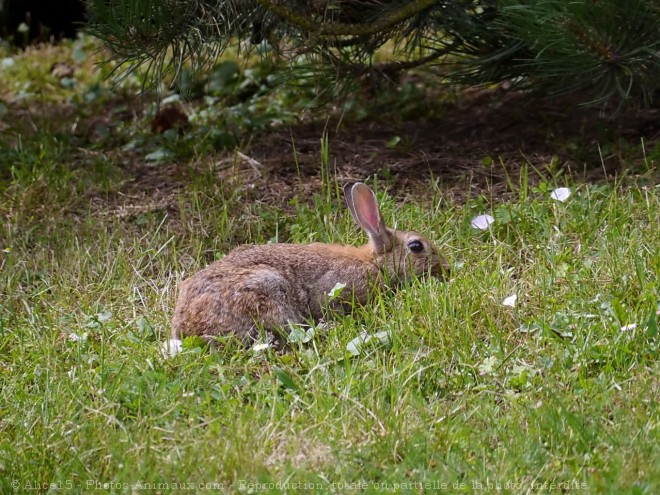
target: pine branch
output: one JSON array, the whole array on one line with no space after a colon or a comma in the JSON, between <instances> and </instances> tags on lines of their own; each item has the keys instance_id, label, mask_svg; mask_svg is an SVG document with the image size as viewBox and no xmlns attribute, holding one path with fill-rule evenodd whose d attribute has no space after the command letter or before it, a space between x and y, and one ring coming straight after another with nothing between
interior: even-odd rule
<instances>
[{"instance_id":1,"label":"pine branch","mask_svg":"<svg viewBox=\"0 0 660 495\"><path fill-rule=\"evenodd\" d=\"M427 10L437 4L439 0L417 0L389 13L368 24L326 23L316 23L296 13L284 6L275 4L272 0L255 0L262 6L286 21L306 31L319 37L346 36L369 36L385 30Z\"/></svg>"},{"instance_id":2,"label":"pine branch","mask_svg":"<svg viewBox=\"0 0 660 495\"><path fill-rule=\"evenodd\" d=\"M374 71L390 73L443 62L442 77L455 83L474 85L511 81L515 87L556 95L578 91L590 95L587 102L605 105L613 101L653 101L660 93L660 8L656 0L459 0L161 0L87 0L90 4L91 19L88 31L102 39L111 50L113 61L129 63L118 70L130 71L146 66L155 82L186 67L201 70L210 68L224 50L231 46L249 50L265 40L271 47L270 56L304 57L316 65L308 74L333 73L337 81ZM373 66L373 55L388 41L393 47L393 61Z\"/></svg>"}]
</instances>

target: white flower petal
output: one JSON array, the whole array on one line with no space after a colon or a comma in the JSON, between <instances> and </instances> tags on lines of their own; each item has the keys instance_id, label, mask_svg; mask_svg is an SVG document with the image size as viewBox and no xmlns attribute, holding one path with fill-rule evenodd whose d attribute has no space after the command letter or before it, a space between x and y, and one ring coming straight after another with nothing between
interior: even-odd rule
<instances>
[{"instance_id":1,"label":"white flower petal","mask_svg":"<svg viewBox=\"0 0 660 495\"><path fill-rule=\"evenodd\" d=\"M161 347L161 352L165 358L170 358L176 355L182 351L182 341L178 339L169 339L163 343Z\"/></svg>"},{"instance_id":2,"label":"white flower petal","mask_svg":"<svg viewBox=\"0 0 660 495\"><path fill-rule=\"evenodd\" d=\"M346 348L349 353L354 356L358 356L360 353L358 345L352 340L347 344Z\"/></svg>"},{"instance_id":3,"label":"white flower petal","mask_svg":"<svg viewBox=\"0 0 660 495\"><path fill-rule=\"evenodd\" d=\"M181 101L181 95L177 94L173 94L164 98L161 102L162 105L165 105L178 102Z\"/></svg>"},{"instance_id":4,"label":"white flower petal","mask_svg":"<svg viewBox=\"0 0 660 495\"><path fill-rule=\"evenodd\" d=\"M561 187L556 189L551 193L550 197L555 200L562 202L566 201L570 196L572 191L568 188L564 187Z\"/></svg>"},{"instance_id":5,"label":"white flower petal","mask_svg":"<svg viewBox=\"0 0 660 495\"><path fill-rule=\"evenodd\" d=\"M346 348L348 352L354 356L358 356L363 345L371 340L372 336L368 335L367 332L362 331L360 335L353 339L347 344Z\"/></svg>"},{"instance_id":6,"label":"white flower petal","mask_svg":"<svg viewBox=\"0 0 660 495\"><path fill-rule=\"evenodd\" d=\"M482 230L486 230L495 220L491 215L486 214L480 215L474 218L471 223L471 226L476 229Z\"/></svg>"},{"instance_id":7,"label":"white flower petal","mask_svg":"<svg viewBox=\"0 0 660 495\"><path fill-rule=\"evenodd\" d=\"M346 347L347 351L354 356L357 356L361 353L363 346L371 342L379 341L383 345L389 344L391 340L391 336L389 331L385 330L384 331L380 331L373 334L369 334L365 331L363 331L355 338L348 343Z\"/></svg>"},{"instance_id":8,"label":"white flower petal","mask_svg":"<svg viewBox=\"0 0 660 495\"><path fill-rule=\"evenodd\" d=\"M493 373L499 363L498 359L494 356L490 356L492 357L485 358L482 362L478 367L481 375Z\"/></svg>"},{"instance_id":9,"label":"white flower petal","mask_svg":"<svg viewBox=\"0 0 660 495\"><path fill-rule=\"evenodd\" d=\"M631 324L626 325L622 327L621 326L621 331L626 332L635 330L637 328L637 324L633 323Z\"/></svg>"},{"instance_id":10,"label":"white flower petal","mask_svg":"<svg viewBox=\"0 0 660 495\"><path fill-rule=\"evenodd\" d=\"M503 306L511 307L515 307L516 305L517 299L517 295L515 294L505 298L502 303Z\"/></svg>"},{"instance_id":11,"label":"white flower petal","mask_svg":"<svg viewBox=\"0 0 660 495\"><path fill-rule=\"evenodd\" d=\"M288 341L292 343L308 343L313 339L315 335L315 328L308 325L296 324L290 323L289 326L291 330L288 336Z\"/></svg>"},{"instance_id":12,"label":"white flower petal","mask_svg":"<svg viewBox=\"0 0 660 495\"><path fill-rule=\"evenodd\" d=\"M261 343L253 346L253 351L258 352L267 349L271 347L271 344L267 343Z\"/></svg>"}]
</instances>

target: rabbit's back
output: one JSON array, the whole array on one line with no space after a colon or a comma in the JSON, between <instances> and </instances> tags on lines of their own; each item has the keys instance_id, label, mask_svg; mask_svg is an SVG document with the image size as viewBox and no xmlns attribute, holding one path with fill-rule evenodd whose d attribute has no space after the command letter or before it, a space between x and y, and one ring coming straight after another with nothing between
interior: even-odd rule
<instances>
[{"instance_id":1,"label":"rabbit's back","mask_svg":"<svg viewBox=\"0 0 660 495\"><path fill-rule=\"evenodd\" d=\"M173 337L196 335L208 337L232 333L242 337L256 337L260 327L270 332L291 322L302 323L310 318L317 319L321 317L327 293L339 282L348 285L345 297L353 299L360 303L366 303L369 279L377 275L378 270L358 248L324 244L297 245L293 244L272 244L268 245L241 246L183 282L177 303L172 324Z\"/></svg>"}]
</instances>

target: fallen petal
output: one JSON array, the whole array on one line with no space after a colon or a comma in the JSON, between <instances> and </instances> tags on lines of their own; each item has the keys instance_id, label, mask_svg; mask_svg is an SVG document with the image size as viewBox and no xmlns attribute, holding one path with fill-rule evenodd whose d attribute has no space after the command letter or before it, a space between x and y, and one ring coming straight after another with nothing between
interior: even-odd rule
<instances>
[{"instance_id":1,"label":"fallen petal","mask_svg":"<svg viewBox=\"0 0 660 495\"><path fill-rule=\"evenodd\" d=\"M347 344L346 348L348 352L354 356L359 356L360 352L362 346L371 340L372 336L368 335L367 332L361 332L360 335L353 339Z\"/></svg>"},{"instance_id":2,"label":"fallen petal","mask_svg":"<svg viewBox=\"0 0 660 495\"><path fill-rule=\"evenodd\" d=\"M267 349L271 347L271 344L267 343L260 343L262 344L257 344L252 347L253 351L258 352Z\"/></svg>"},{"instance_id":3,"label":"fallen petal","mask_svg":"<svg viewBox=\"0 0 660 495\"><path fill-rule=\"evenodd\" d=\"M491 215L485 214L484 215L480 215L474 218L471 223L471 227L481 230L486 230L495 220Z\"/></svg>"},{"instance_id":4,"label":"fallen petal","mask_svg":"<svg viewBox=\"0 0 660 495\"><path fill-rule=\"evenodd\" d=\"M375 338L379 340L381 344L387 345L390 341L390 332L386 330L384 331L380 331L373 334L373 338Z\"/></svg>"},{"instance_id":5,"label":"fallen petal","mask_svg":"<svg viewBox=\"0 0 660 495\"><path fill-rule=\"evenodd\" d=\"M481 375L493 373L496 367L499 363L497 358L494 356L490 356L492 357L485 358L482 362L478 367Z\"/></svg>"},{"instance_id":6,"label":"fallen petal","mask_svg":"<svg viewBox=\"0 0 660 495\"><path fill-rule=\"evenodd\" d=\"M167 358L173 357L182 351L182 341L178 339L169 339L164 342L161 348L161 351L164 357Z\"/></svg>"},{"instance_id":7,"label":"fallen petal","mask_svg":"<svg viewBox=\"0 0 660 495\"><path fill-rule=\"evenodd\" d=\"M564 187L561 187L556 189L551 193L550 197L555 200L562 202L566 201L570 196L572 191L568 188Z\"/></svg>"},{"instance_id":8,"label":"fallen petal","mask_svg":"<svg viewBox=\"0 0 660 495\"><path fill-rule=\"evenodd\" d=\"M81 334L73 333L73 332L68 335L68 339L71 341L76 342L83 342L87 341L89 336L88 332L85 332Z\"/></svg>"},{"instance_id":9,"label":"fallen petal","mask_svg":"<svg viewBox=\"0 0 660 495\"><path fill-rule=\"evenodd\" d=\"M502 303L503 306L512 307L516 307L517 295L515 294L505 298Z\"/></svg>"}]
</instances>

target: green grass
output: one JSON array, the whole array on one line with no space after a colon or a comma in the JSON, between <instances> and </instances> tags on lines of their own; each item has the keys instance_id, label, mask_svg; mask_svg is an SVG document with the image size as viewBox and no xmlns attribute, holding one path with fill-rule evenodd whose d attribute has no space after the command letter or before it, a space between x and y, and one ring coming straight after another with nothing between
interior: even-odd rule
<instances>
[{"instance_id":1,"label":"green grass","mask_svg":"<svg viewBox=\"0 0 660 495\"><path fill-rule=\"evenodd\" d=\"M455 269L449 282L417 281L394 293L382 290L369 308L356 308L310 342L283 354L244 348L229 340L217 350L191 346L170 360L161 355L180 280L242 242L306 241L365 242L339 198L340 187L329 172L322 190L310 200L301 197L281 208L260 203L249 189L230 189L211 174L198 176L180 193L175 213L157 212L126 218L100 214L89 199L111 194L122 180L121 157L81 162L75 143L53 131L26 135L4 153L0 215L0 492L78 492L187 491L376 493L380 488L400 492L607 493L653 494L660 492L659 338L656 317L660 295L660 187L644 186L569 184L574 194L563 204L550 199L549 184L522 189L508 202L471 199L464 204L446 203L439 188L430 184L425 202L403 204L386 192L387 182L377 183L386 219L402 228L417 227L443 246ZM375 338L354 357L346 346L363 332L389 332L385 343ZM471 228L471 219L481 213L491 213L497 220L485 233ZM502 306L503 299L517 293L516 308ZM328 150L319 153L319 167L328 165Z\"/></svg>"}]
</instances>

